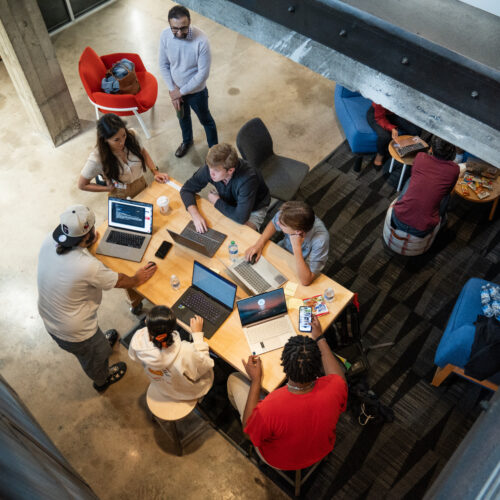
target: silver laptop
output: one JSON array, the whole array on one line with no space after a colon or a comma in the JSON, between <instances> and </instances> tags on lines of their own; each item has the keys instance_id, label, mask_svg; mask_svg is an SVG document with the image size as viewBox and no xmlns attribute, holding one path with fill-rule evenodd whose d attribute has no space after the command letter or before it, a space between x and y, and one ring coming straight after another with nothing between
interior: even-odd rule
<instances>
[{"instance_id":1,"label":"silver laptop","mask_svg":"<svg viewBox=\"0 0 500 500\"><path fill-rule=\"evenodd\" d=\"M195 228L194 223L190 221L180 234L177 233L168 229L167 230L174 241L175 242L198 252L209 257L213 257L227 236L225 234L210 228L204 233L198 233Z\"/></svg>"},{"instance_id":2,"label":"silver laptop","mask_svg":"<svg viewBox=\"0 0 500 500\"><path fill-rule=\"evenodd\" d=\"M268 261L262 255L259 260L253 264L249 262L244 258L237 259L228 269L237 279L245 285L245 288L250 290L253 295L263 293L267 291L272 290L281 286L289 280L283 275Z\"/></svg>"},{"instance_id":3,"label":"silver laptop","mask_svg":"<svg viewBox=\"0 0 500 500\"><path fill-rule=\"evenodd\" d=\"M297 335L288 314L284 291L282 288L274 290L245 299L239 300L237 306L244 333L252 353L257 355L283 347L290 337Z\"/></svg>"},{"instance_id":4,"label":"silver laptop","mask_svg":"<svg viewBox=\"0 0 500 500\"><path fill-rule=\"evenodd\" d=\"M98 254L116 257L137 262L141 261L151 238L153 225L153 205L151 204L130 200L126 200L110 197L108 200L108 228L101 240L96 252Z\"/></svg>"}]
</instances>

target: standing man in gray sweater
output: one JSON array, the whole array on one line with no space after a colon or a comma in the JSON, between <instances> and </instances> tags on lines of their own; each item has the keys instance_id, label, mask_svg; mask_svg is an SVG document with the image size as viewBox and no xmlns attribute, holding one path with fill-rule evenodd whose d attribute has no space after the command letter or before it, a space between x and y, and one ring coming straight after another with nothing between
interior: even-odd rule
<instances>
[{"instance_id":1,"label":"standing man in gray sweater","mask_svg":"<svg viewBox=\"0 0 500 500\"><path fill-rule=\"evenodd\" d=\"M206 81L209 75L211 60L210 48L207 36L199 29L191 25L190 13L185 7L178 5L171 8L168 14L169 27L162 32L160 40L159 59L160 72L168 87L173 106L177 113L182 133L182 142L175 153L176 157L183 157L193 143L193 137L191 117L191 107L204 127L209 148L218 143L216 124L210 112L208 105L208 91L206 87Z\"/></svg>"}]
</instances>

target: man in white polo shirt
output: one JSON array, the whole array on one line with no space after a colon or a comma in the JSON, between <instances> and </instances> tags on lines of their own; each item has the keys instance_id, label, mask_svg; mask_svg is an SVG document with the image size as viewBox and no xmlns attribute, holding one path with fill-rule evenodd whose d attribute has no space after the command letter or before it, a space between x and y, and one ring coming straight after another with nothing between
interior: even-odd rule
<instances>
[{"instance_id":1,"label":"man in white polo shirt","mask_svg":"<svg viewBox=\"0 0 500 500\"><path fill-rule=\"evenodd\" d=\"M39 254L38 269L38 310L48 332L60 347L76 356L86 374L92 379L94 388L100 393L122 378L126 371L126 363L120 362L109 367L108 360L118 336L117 330L110 330L104 335L97 324L97 311L102 299L102 291L114 288L135 288L149 279L156 270L156 266L150 264L140 269L132 277L112 271L90 254L87 250L97 239L95 228L95 215L90 209L82 205L77 205L68 208L60 217L60 225L44 240Z\"/></svg>"}]
</instances>

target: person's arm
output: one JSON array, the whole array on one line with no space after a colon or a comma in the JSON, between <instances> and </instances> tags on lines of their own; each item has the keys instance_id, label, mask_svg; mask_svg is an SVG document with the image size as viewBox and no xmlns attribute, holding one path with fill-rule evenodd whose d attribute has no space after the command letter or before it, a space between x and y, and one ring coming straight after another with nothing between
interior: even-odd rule
<instances>
[{"instance_id":1,"label":"person's arm","mask_svg":"<svg viewBox=\"0 0 500 500\"><path fill-rule=\"evenodd\" d=\"M115 288L124 288L126 289L135 288L141 285L150 279L157 270L156 264L148 263L147 265L139 269L133 276L129 276L122 273L118 273L118 279L115 285Z\"/></svg>"},{"instance_id":2,"label":"person's arm","mask_svg":"<svg viewBox=\"0 0 500 500\"><path fill-rule=\"evenodd\" d=\"M145 162L146 166L152 173L154 177L155 181L160 182L158 183L163 183L168 182L169 178L168 174L164 173L160 173L157 167L146 149L147 148L142 147L141 151L144 157Z\"/></svg>"},{"instance_id":3,"label":"person's arm","mask_svg":"<svg viewBox=\"0 0 500 500\"><path fill-rule=\"evenodd\" d=\"M307 286L312 283L316 276L310 269L303 256L302 251L302 244L304 240L303 236L295 234L290 234L290 240L291 244L296 263L297 277L298 275L299 280L303 286Z\"/></svg>"},{"instance_id":4,"label":"person's arm","mask_svg":"<svg viewBox=\"0 0 500 500\"><path fill-rule=\"evenodd\" d=\"M209 347L204 338L203 329L203 318L197 315L195 315L190 321L191 336L193 341L190 345L193 348L190 360L186 362L186 370L185 374L191 381L195 383L209 371L213 369L214 362L210 356Z\"/></svg>"},{"instance_id":5,"label":"person's arm","mask_svg":"<svg viewBox=\"0 0 500 500\"><path fill-rule=\"evenodd\" d=\"M113 185L109 184L105 185L106 186L96 184L91 182L91 179L88 179L81 175L78 181L78 188L81 190L91 192L109 192L113 190Z\"/></svg>"},{"instance_id":6,"label":"person's arm","mask_svg":"<svg viewBox=\"0 0 500 500\"><path fill-rule=\"evenodd\" d=\"M258 180L256 176L249 178L237 188L237 197L235 206L229 204L219 197L214 206L223 214L236 222L243 224L249 219L252 210L255 204L255 199L257 194L258 184Z\"/></svg>"},{"instance_id":7,"label":"person's arm","mask_svg":"<svg viewBox=\"0 0 500 500\"><path fill-rule=\"evenodd\" d=\"M255 244L247 249L245 253L245 257L247 261L250 261L255 254L255 260L258 261L262 253L263 248L269 239L276 233L276 228L271 220L267 225L265 229L260 237Z\"/></svg>"},{"instance_id":8,"label":"person's arm","mask_svg":"<svg viewBox=\"0 0 500 500\"><path fill-rule=\"evenodd\" d=\"M159 51L159 66L160 72L170 92L177 88L173 80L170 69L170 61L168 57L167 50L167 45L168 33L169 27L162 33L160 40Z\"/></svg>"},{"instance_id":9,"label":"person's arm","mask_svg":"<svg viewBox=\"0 0 500 500\"><path fill-rule=\"evenodd\" d=\"M205 38L200 44L198 55L198 70L191 79L179 88L181 96L192 93L195 89L201 86L208 78L210 70L211 60L211 54L208 39Z\"/></svg>"},{"instance_id":10,"label":"person's arm","mask_svg":"<svg viewBox=\"0 0 500 500\"><path fill-rule=\"evenodd\" d=\"M210 182L210 176L208 166L205 165L198 170L189 180L185 182L181 189L180 194L182 200L187 210L190 214L198 232L205 232L208 228L207 224L197 207L195 195L205 187Z\"/></svg>"},{"instance_id":11,"label":"person's arm","mask_svg":"<svg viewBox=\"0 0 500 500\"><path fill-rule=\"evenodd\" d=\"M378 125L387 130L392 132L393 129L397 129L396 125L392 124L389 120L387 116L387 110L382 106L377 104L373 104L374 110L374 118Z\"/></svg>"},{"instance_id":12,"label":"person's arm","mask_svg":"<svg viewBox=\"0 0 500 500\"><path fill-rule=\"evenodd\" d=\"M247 363L243 359L242 362L251 381L250 389L242 418L242 422L243 428L245 428L248 420L254 409L257 405L259 401L261 388L262 368L261 358L257 356L249 356Z\"/></svg>"},{"instance_id":13,"label":"person's arm","mask_svg":"<svg viewBox=\"0 0 500 500\"><path fill-rule=\"evenodd\" d=\"M317 317L313 314L311 324L312 326L311 337L316 341L321 353L322 362L325 375L335 374L341 376L345 381L345 375L344 370L333 354L322 332L321 326Z\"/></svg>"}]
</instances>

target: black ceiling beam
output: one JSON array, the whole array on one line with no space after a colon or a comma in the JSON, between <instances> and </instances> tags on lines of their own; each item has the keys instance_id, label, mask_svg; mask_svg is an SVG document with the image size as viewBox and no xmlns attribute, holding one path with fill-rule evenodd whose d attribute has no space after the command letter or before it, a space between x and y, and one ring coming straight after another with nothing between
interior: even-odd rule
<instances>
[{"instance_id":1,"label":"black ceiling beam","mask_svg":"<svg viewBox=\"0 0 500 500\"><path fill-rule=\"evenodd\" d=\"M337 51L393 78L500 131L500 71L470 59L419 36L402 29L370 14L336 0L229 0L229 1Z\"/></svg>"}]
</instances>

